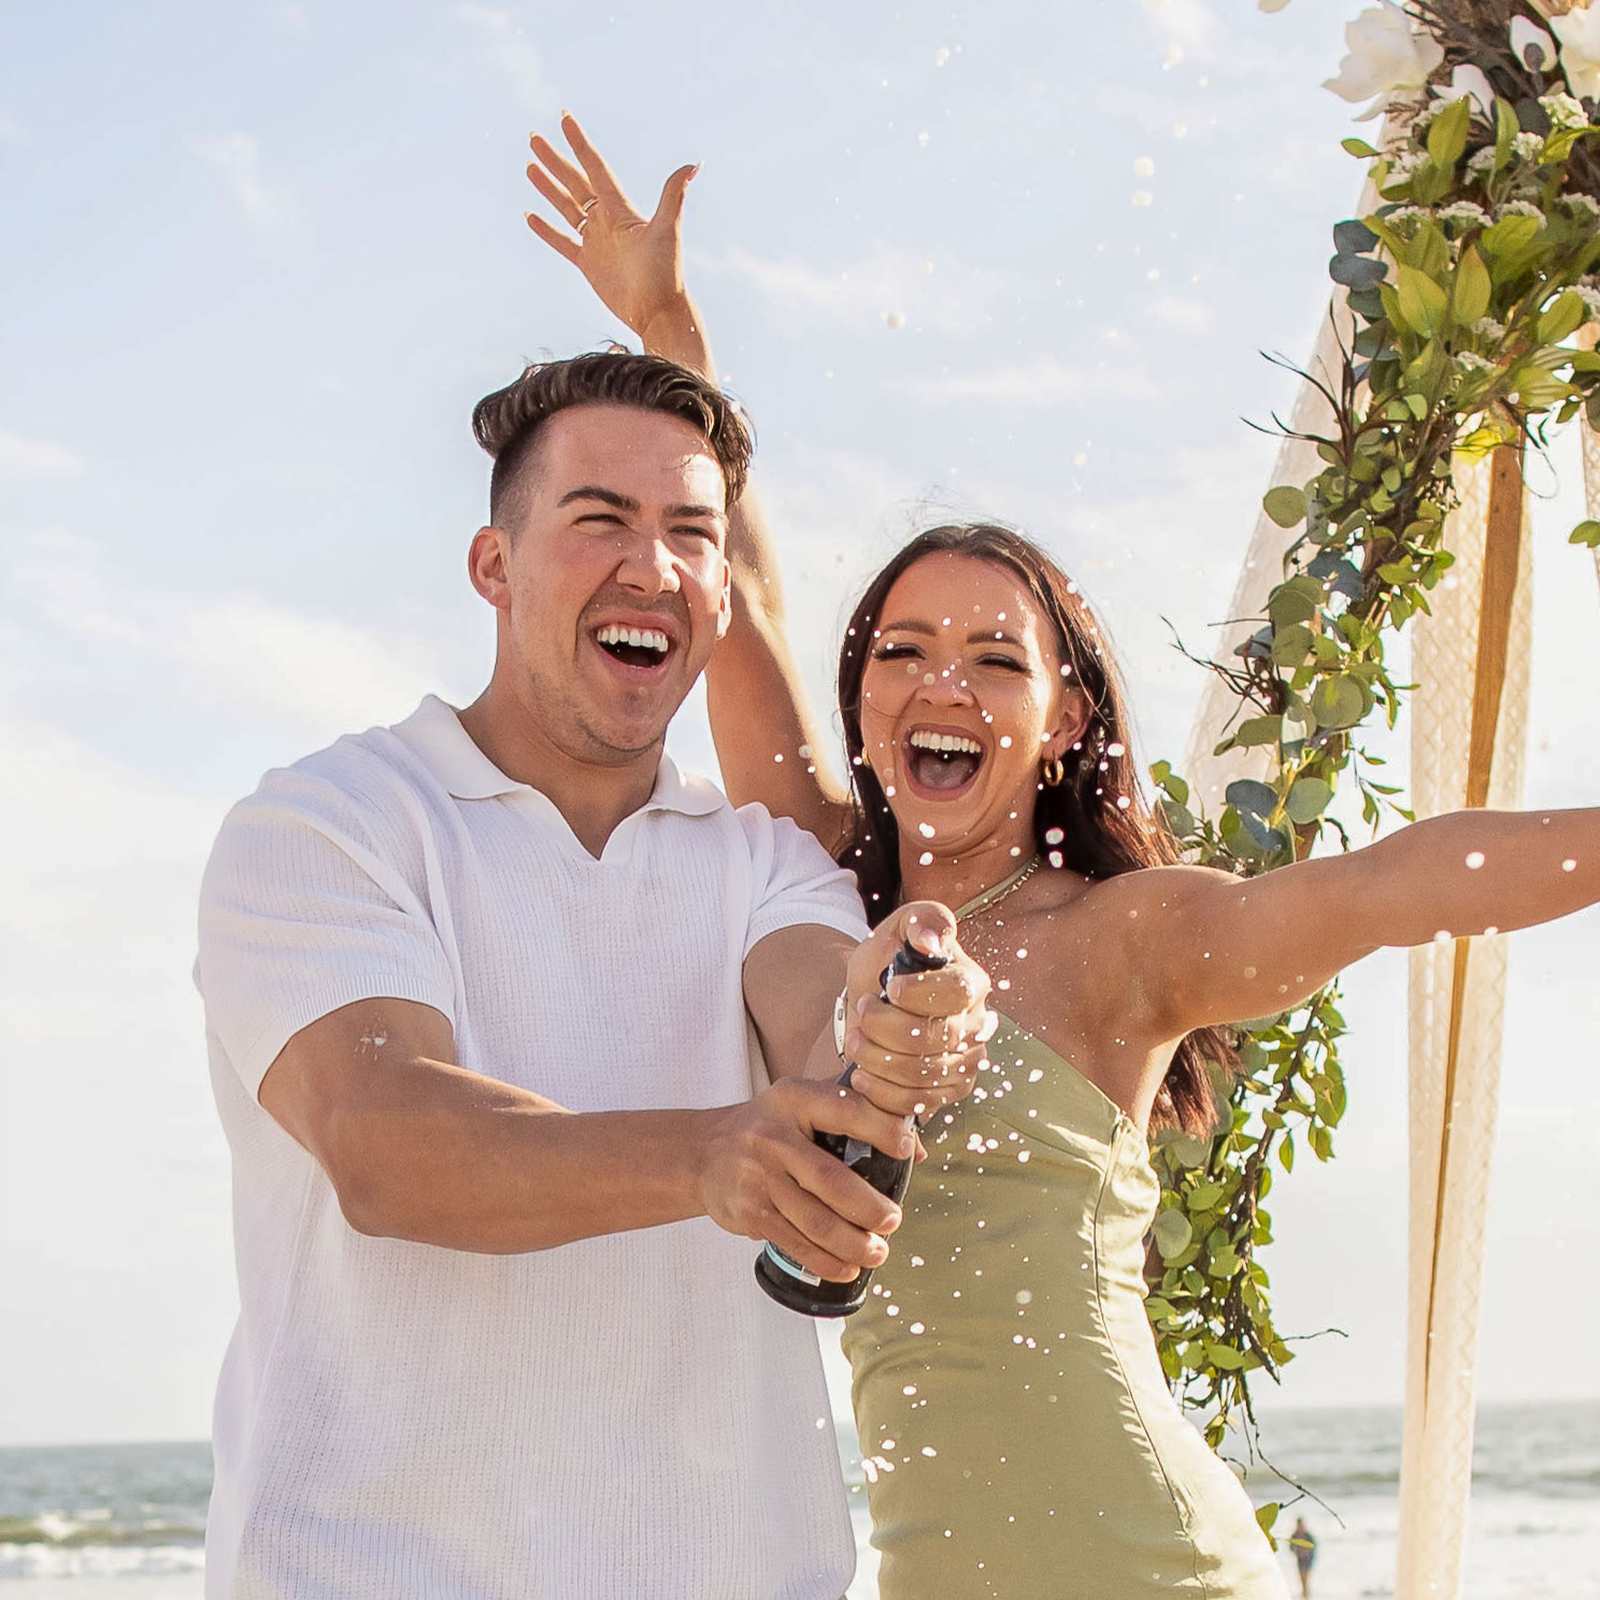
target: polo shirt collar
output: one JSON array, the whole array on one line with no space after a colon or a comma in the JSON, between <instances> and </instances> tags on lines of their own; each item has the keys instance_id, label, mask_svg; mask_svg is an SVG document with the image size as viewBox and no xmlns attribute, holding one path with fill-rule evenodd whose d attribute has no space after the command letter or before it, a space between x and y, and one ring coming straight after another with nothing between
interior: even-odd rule
<instances>
[{"instance_id":1,"label":"polo shirt collar","mask_svg":"<svg viewBox=\"0 0 1600 1600\"><path fill-rule=\"evenodd\" d=\"M510 778L487 757L462 726L458 712L437 696L426 695L415 712L391 730L404 741L453 797L464 800L482 800L532 790L532 786ZM703 778L684 775L670 757L663 753L650 799L641 810L669 810L692 816L709 815L727 803L720 790Z\"/></svg>"}]
</instances>

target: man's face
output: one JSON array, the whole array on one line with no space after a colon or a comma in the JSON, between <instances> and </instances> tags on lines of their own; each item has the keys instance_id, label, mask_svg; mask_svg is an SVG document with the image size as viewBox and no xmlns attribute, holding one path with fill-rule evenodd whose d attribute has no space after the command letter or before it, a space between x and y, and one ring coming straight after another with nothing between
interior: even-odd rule
<instances>
[{"instance_id":1,"label":"man's face","mask_svg":"<svg viewBox=\"0 0 1600 1600\"><path fill-rule=\"evenodd\" d=\"M731 615L724 474L703 436L692 425L671 416L627 406L589 405L562 411L546 425L519 477L514 528L500 530L504 588L489 596L502 612L501 651L509 649L521 684L550 738L580 760L626 760L656 746L725 629Z\"/></svg>"}]
</instances>

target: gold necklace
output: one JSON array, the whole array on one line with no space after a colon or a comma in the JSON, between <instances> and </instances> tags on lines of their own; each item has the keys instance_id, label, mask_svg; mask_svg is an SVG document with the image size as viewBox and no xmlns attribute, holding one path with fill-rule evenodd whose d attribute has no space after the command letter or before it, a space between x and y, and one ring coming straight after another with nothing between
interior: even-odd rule
<instances>
[{"instance_id":1,"label":"gold necklace","mask_svg":"<svg viewBox=\"0 0 1600 1600\"><path fill-rule=\"evenodd\" d=\"M970 919L984 914L993 909L1018 890L1033 876L1042 863L1042 858L1037 854L1014 876L1012 880L987 900L980 894L964 913L965 919Z\"/></svg>"}]
</instances>

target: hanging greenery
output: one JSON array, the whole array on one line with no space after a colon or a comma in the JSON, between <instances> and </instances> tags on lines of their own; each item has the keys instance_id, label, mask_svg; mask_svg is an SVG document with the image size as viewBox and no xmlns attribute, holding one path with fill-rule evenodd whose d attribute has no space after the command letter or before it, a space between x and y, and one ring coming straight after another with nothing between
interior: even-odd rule
<instances>
[{"instance_id":1,"label":"hanging greenery","mask_svg":"<svg viewBox=\"0 0 1600 1600\"><path fill-rule=\"evenodd\" d=\"M1239 700L1215 750L1260 749L1270 776L1231 783L1220 816L1197 816L1186 781L1165 761L1152 768L1168 821L1194 861L1249 877L1305 858L1329 833L1345 849L1351 840L1329 811L1337 793L1354 794L1374 830L1387 810L1410 819L1363 737L1377 717L1393 728L1405 697L1387 662L1387 645L1420 612L1454 560L1443 539L1456 496L1453 468L1499 449L1544 448L1549 425L1579 415L1600 426L1600 356L1573 342L1584 325L1600 321L1600 49L1600 8L1523 0L1417 0L1367 9L1347 30L1351 51L1330 89L1388 115L1379 144L1349 137L1343 146L1365 164L1381 202L1371 214L1333 228L1337 369L1300 374L1328 401L1326 432L1306 435L1323 465L1309 482L1273 488L1264 509L1287 537L1281 580L1264 595L1259 627L1220 672ZM1226 1121L1212 1140L1167 1135L1155 1150L1164 1190L1154 1232L1161 1270L1148 1304L1165 1370L1219 1448L1231 1425L1242 1424L1254 1449L1251 1374L1276 1374L1293 1354L1273 1323L1268 1274L1257 1253L1272 1237L1268 1200L1275 1166L1288 1173L1304 1148L1325 1162L1347 1102L1340 1050L1345 1029L1335 984L1297 1010L1244 1025ZM1600 522L1574 529L1572 543L1600 548ZM1279 1507L1266 1506L1260 1518L1269 1532Z\"/></svg>"}]
</instances>

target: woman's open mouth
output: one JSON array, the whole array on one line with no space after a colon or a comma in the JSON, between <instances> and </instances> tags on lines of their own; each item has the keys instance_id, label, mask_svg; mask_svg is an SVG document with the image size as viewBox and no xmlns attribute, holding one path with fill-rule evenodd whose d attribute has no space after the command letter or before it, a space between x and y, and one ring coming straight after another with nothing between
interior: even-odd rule
<instances>
[{"instance_id":1,"label":"woman's open mouth","mask_svg":"<svg viewBox=\"0 0 1600 1600\"><path fill-rule=\"evenodd\" d=\"M670 655L672 645L667 633L658 629L642 629L610 624L593 631L592 636L601 653L628 670L632 674L653 674L662 668Z\"/></svg>"},{"instance_id":2,"label":"woman's open mouth","mask_svg":"<svg viewBox=\"0 0 1600 1600\"><path fill-rule=\"evenodd\" d=\"M931 728L915 728L905 739L903 765L908 783L917 797L939 800L956 798L971 788L986 758L983 746L968 735Z\"/></svg>"}]
</instances>

